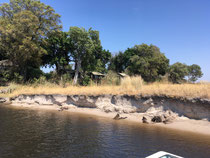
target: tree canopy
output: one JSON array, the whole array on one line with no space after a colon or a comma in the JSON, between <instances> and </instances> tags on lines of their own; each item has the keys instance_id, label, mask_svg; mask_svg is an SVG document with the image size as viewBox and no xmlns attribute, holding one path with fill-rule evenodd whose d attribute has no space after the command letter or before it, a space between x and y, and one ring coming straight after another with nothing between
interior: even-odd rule
<instances>
[{"instance_id":1,"label":"tree canopy","mask_svg":"<svg viewBox=\"0 0 210 158\"><path fill-rule=\"evenodd\" d=\"M80 83L88 82L90 78L89 73L95 71L105 73L109 70L126 73L132 76L139 75L147 82L152 82L160 80L162 76L168 73L170 81L174 83L179 83L188 79L189 82L194 82L203 75L200 66L195 64L189 66L178 62L170 66L169 65L169 60L160 50L157 46L144 44L136 45L121 52L112 57L110 52L102 47L98 31L91 28L87 30L85 28L75 27L70 27L69 32L63 32L60 19L60 15L56 14L53 8L37 0L10 0L9 3L0 4L0 60L8 59L13 65L11 69L4 72L4 76L2 72L0 77L5 76L7 80L13 79L28 81L31 79L40 77L44 73L40 70L40 66L46 66L55 67L56 73L56 78L60 77L67 74L74 76L74 84L77 84L79 78ZM68 70L74 71L74 75Z\"/></svg>"},{"instance_id":2,"label":"tree canopy","mask_svg":"<svg viewBox=\"0 0 210 158\"><path fill-rule=\"evenodd\" d=\"M70 60L70 41L68 32L67 32L58 31L53 33L48 36L47 43L45 47L47 51L47 54L46 54L42 57L43 65L50 65L48 66L53 67L55 66L57 74L60 76L66 73L66 69L68 69Z\"/></svg>"},{"instance_id":3,"label":"tree canopy","mask_svg":"<svg viewBox=\"0 0 210 158\"><path fill-rule=\"evenodd\" d=\"M127 66L129 60L129 56L128 59L126 58L124 53L120 51L120 52L111 58L109 66L109 69L115 71L119 73L120 72L124 72Z\"/></svg>"},{"instance_id":4,"label":"tree canopy","mask_svg":"<svg viewBox=\"0 0 210 158\"><path fill-rule=\"evenodd\" d=\"M111 52L102 49L101 42L99 38L99 32L91 29L91 27L88 31L83 28L75 27L70 27L69 33L70 37L70 50L72 58L74 62L75 67L74 84L78 83L77 82L78 77L79 73L83 75L88 71L97 71L104 72L106 68L106 65L109 60L111 56Z\"/></svg>"},{"instance_id":5,"label":"tree canopy","mask_svg":"<svg viewBox=\"0 0 210 158\"><path fill-rule=\"evenodd\" d=\"M136 45L132 48L128 48L124 53L120 53L114 57L111 61L110 68L116 71L121 72L126 71L131 75L141 75L144 80L148 82L152 82L159 79L160 75L164 75L167 71L169 64L169 59L167 59L163 53L161 53L159 48L153 45L142 44L140 45Z\"/></svg>"},{"instance_id":6,"label":"tree canopy","mask_svg":"<svg viewBox=\"0 0 210 158\"><path fill-rule=\"evenodd\" d=\"M199 66L195 64L189 66L185 64L178 62L170 66L169 73L169 80L173 82L174 83L182 83L183 81L187 81L187 78L189 82L194 82L198 80L198 78L202 77L203 74L202 73L200 66Z\"/></svg>"},{"instance_id":7,"label":"tree canopy","mask_svg":"<svg viewBox=\"0 0 210 158\"><path fill-rule=\"evenodd\" d=\"M169 73L169 77L170 81L172 81L174 83L179 83L183 82L185 78L188 74L188 66L185 64L178 62L170 66Z\"/></svg>"},{"instance_id":8,"label":"tree canopy","mask_svg":"<svg viewBox=\"0 0 210 158\"><path fill-rule=\"evenodd\" d=\"M188 75L189 81L194 82L198 80L199 77L200 79L203 75L203 74L201 70L201 67L199 65L195 64L188 66Z\"/></svg>"},{"instance_id":9,"label":"tree canopy","mask_svg":"<svg viewBox=\"0 0 210 158\"><path fill-rule=\"evenodd\" d=\"M0 50L6 53L6 58L12 61L14 65L15 70L23 76L25 80L31 76L27 75L30 68L39 68L41 63L41 59L42 55L46 53L46 50L42 46L46 44L46 40L49 33L59 30L62 27L59 25L60 21L60 15L56 14L52 7L46 5L38 0L10 0L10 3L3 3L0 7Z\"/></svg>"}]
</instances>

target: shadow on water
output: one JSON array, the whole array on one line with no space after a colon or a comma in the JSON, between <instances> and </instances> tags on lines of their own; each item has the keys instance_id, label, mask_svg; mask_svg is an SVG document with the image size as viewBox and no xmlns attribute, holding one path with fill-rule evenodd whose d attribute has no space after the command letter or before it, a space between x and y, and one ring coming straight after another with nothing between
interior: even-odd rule
<instances>
[{"instance_id":1,"label":"shadow on water","mask_svg":"<svg viewBox=\"0 0 210 158\"><path fill-rule=\"evenodd\" d=\"M193 134L185 132L180 132L173 130L141 124L118 121L86 115L79 115L74 113L64 112L59 112L51 110L33 110L24 108L20 109L7 106L0 106L0 158L28 158L44 158L48 157L58 158L91 157L89 158L113 157L117 158L130 157L135 158L144 157L161 150L170 152L181 156L193 158L201 157L206 158L210 157L210 137L208 136Z\"/></svg>"}]
</instances>

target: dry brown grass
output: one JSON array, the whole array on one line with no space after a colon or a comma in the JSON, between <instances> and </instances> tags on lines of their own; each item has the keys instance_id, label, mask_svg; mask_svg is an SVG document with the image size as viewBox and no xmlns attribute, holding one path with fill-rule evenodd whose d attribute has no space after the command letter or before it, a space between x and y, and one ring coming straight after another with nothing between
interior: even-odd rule
<instances>
[{"instance_id":1,"label":"dry brown grass","mask_svg":"<svg viewBox=\"0 0 210 158\"><path fill-rule=\"evenodd\" d=\"M145 85L140 78L129 78L131 79L127 79L126 78L127 82L122 81L121 85L119 86L113 86L109 85L105 86L96 86L96 85L84 87L74 86L69 86L65 88L62 88L61 86L49 84L50 85L41 85L35 86L31 85L31 86L16 85L16 89L13 93L9 94L0 94L0 97L11 97L16 96L22 94L55 94L82 95L94 95L111 94L115 95L120 94L137 95L135 94L150 95L164 95L174 97L197 98L195 97L210 99L210 85L209 83L201 84L169 84L159 83L149 84Z\"/></svg>"},{"instance_id":2,"label":"dry brown grass","mask_svg":"<svg viewBox=\"0 0 210 158\"><path fill-rule=\"evenodd\" d=\"M144 95L164 95L174 97L194 98L198 98L196 97L210 99L210 84L150 84L152 85L147 85L142 88L142 90L140 90L140 93Z\"/></svg>"},{"instance_id":3,"label":"dry brown grass","mask_svg":"<svg viewBox=\"0 0 210 158\"><path fill-rule=\"evenodd\" d=\"M144 83L143 78L142 80L141 76L134 76L132 77L126 77L121 79L121 84L120 82L121 89L123 89L125 91L133 89L133 90L137 90L137 91L141 89Z\"/></svg>"}]
</instances>

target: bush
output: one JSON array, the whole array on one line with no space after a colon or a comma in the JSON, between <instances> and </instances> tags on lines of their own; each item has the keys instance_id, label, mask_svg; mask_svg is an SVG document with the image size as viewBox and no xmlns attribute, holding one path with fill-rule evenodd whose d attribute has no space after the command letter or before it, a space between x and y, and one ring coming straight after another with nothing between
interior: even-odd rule
<instances>
[{"instance_id":1,"label":"bush","mask_svg":"<svg viewBox=\"0 0 210 158\"><path fill-rule=\"evenodd\" d=\"M2 71L0 74L0 81L1 83L5 83L11 80L11 75L10 71Z\"/></svg>"},{"instance_id":2,"label":"bush","mask_svg":"<svg viewBox=\"0 0 210 158\"><path fill-rule=\"evenodd\" d=\"M167 72L164 76L160 76L160 81L158 82L165 84L171 83L169 81L169 74Z\"/></svg>"},{"instance_id":3,"label":"bush","mask_svg":"<svg viewBox=\"0 0 210 158\"><path fill-rule=\"evenodd\" d=\"M86 75L84 75L84 76L81 80L80 82L82 84L80 85L87 86L91 83L91 79L90 76Z\"/></svg>"},{"instance_id":4,"label":"bush","mask_svg":"<svg viewBox=\"0 0 210 158\"><path fill-rule=\"evenodd\" d=\"M48 81L51 83L58 84L59 84L60 78L61 77L57 75L57 73L52 71L51 73L50 71L49 75L48 73L46 77L48 78L49 77Z\"/></svg>"},{"instance_id":5,"label":"bush","mask_svg":"<svg viewBox=\"0 0 210 158\"><path fill-rule=\"evenodd\" d=\"M34 78L38 79L44 75L43 71L41 70L39 69L41 68L28 67L27 70L28 74L27 75L27 79L26 77L27 81L31 79L35 79Z\"/></svg>"},{"instance_id":6,"label":"bush","mask_svg":"<svg viewBox=\"0 0 210 158\"><path fill-rule=\"evenodd\" d=\"M13 79L15 83L23 83L24 80L23 76L22 76L18 73L14 73L14 78Z\"/></svg>"},{"instance_id":7,"label":"bush","mask_svg":"<svg viewBox=\"0 0 210 158\"><path fill-rule=\"evenodd\" d=\"M67 82L72 82L72 79L70 74L68 73L64 74L61 76L61 84L64 89L67 85L66 86Z\"/></svg>"},{"instance_id":8,"label":"bush","mask_svg":"<svg viewBox=\"0 0 210 158\"><path fill-rule=\"evenodd\" d=\"M44 73L44 75L46 78L46 80L50 80L52 77L53 76L51 72L49 73Z\"/></svg>"},{"instance_id":9,"label":"bush","mask_svg":"<svg viewBox=\"0 0 210 158\"><path fill-rule=\"evenodd\" d=\"M109 70L111 71L108 71L107 75L103 78L101 82L103 86L104 85L120 85L120 79L116 72Z\"/></svg>"},{"instance_id":10,"label":"bush","mask_svg":"<svg viewBox=\"0 0 210 158\"><path fill-rule=\"evenodd\" d=\"M41 77L37 79L35 77L34 80L34 84L36 85L41 84L45 84L47 81L45 76L41 76Z\"/></svg>"}]
</instances>

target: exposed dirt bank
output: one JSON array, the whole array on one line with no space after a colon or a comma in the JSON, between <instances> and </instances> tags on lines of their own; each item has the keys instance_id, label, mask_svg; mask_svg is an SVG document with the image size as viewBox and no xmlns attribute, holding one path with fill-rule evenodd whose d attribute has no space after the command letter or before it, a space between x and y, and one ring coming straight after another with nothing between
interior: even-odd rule
<instances>
[{"instance_id":1,"label":"exposed dirt bank","mask_svg":"<svg viewBox=\"0 0 210 158\"><path fill-rule=\"evenodd\" d=\"M166 112L170 111L175 118L170 124L156 123L150 123L154 126L159 126L193 132L210 135L210 100L206 100L197 98L190 99L178 98L173 98L162 96L148 96L144 97L139 95L132 96L124 95L100 95L96 96L74 95L21 95L10 99L12 105L34 108L43 108L59 110L64 110L73 112L82 113L112 118L118 113L122 116L127 118L124 120L127 121L142 122L142 118L145 116L149 116L151 117L164 114L165 117Z\"/></svg>"}]
</instances>

